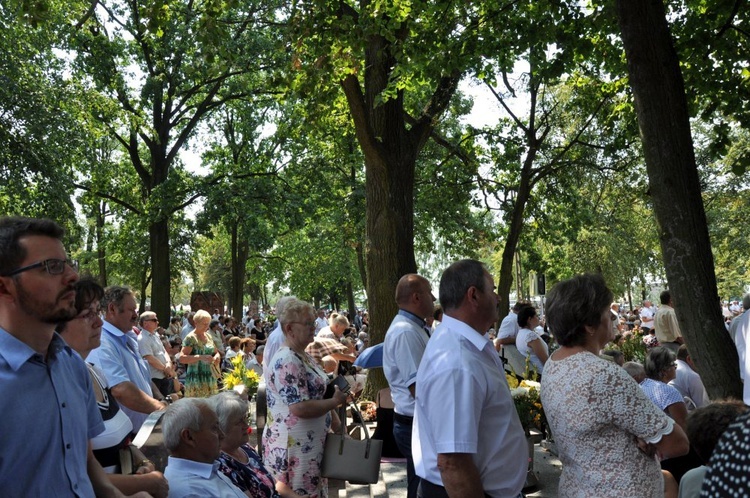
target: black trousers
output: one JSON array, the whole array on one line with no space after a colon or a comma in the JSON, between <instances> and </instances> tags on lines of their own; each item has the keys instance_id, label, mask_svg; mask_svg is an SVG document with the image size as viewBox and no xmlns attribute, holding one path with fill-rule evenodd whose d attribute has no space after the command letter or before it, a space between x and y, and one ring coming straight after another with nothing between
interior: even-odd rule
<instances>
[{"instance_id":1,"label":"black trousers","mask_svg":"<svg viewBox=\"0 0 750 498\"><path fill-rule=\"evenodd\" d=\"M170 395L170 394L174 393L174 384L173 379L169 378L162 379L152 378L153 383L154 383L162 394L164 396Z\"/></svg>"},{"instance_id":2,"label":"black trousers","mask_svg":"<svg viewBox=\"0 0 750 498\"><path fill-rule=\"evenodd\" d=\"M419 485L418 494L418 498L450 498L446 491L444 487L430 482L424 479L421 479ZM487 498L492 498L487 494L485 492L484 497Z\"/></svg>"}]
</instances>

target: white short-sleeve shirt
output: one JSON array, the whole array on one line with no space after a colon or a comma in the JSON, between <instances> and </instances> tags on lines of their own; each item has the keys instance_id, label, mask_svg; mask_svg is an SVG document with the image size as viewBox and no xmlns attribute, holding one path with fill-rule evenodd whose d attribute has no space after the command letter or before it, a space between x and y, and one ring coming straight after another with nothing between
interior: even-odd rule
<instances>
[{"instance_id":1,"label":"white short-sleeve shirt","mask_svg":"<svg viewBox=\"0 0 750 498\"><path fill-rule=\"evenodd\" d=\"M412 437L412 448L416 474L434 484L443 485L440 472L437 467L437 454L470 453L479 473L484 492L494 498L516 498L524 485L528 462L528 451L525 436L508 387L501 362L492 344L478 331L446 314L443 321L431 338L424 353L417 376L415 415Z\"/></svg>"},{"instance_id":2,"label":"white short-sleeve shirt","mask_svg":"<svg viewBox=\"0 0 750 498\"><path fill-rule=\"evenodd\" d=\"M511 311L502 321L498 331L497 338L500 339L512 338L516 338L519 328L518 322L518 318L517 314Z\"/></svg>"},{"instance_id":3,"label":"white short-sleeve shirt","mask_svg":"<svg viewBox=\"0 0 750 498\"><path fill-rule=\"evenodd\" d=\"M417 324L415 320L420 320L415 316L406 316L404 311L400 311L394 318L385 336L383 351L383 370L390 387L396 413L407 416L414 416L414 400L408 388L416 382L418 368L428 341L429 337L423 327Z\"/></svg>"}]
</instances>

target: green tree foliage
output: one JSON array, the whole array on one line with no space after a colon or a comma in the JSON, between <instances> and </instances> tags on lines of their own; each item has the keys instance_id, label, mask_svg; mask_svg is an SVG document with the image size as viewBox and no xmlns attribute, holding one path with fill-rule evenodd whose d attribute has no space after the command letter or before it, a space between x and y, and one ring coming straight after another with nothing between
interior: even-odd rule
<instances>
[{"instance_id":1,"label":"green tree foliage","mask_svg":"<svg viewBox=\"0 0 750 498\"><path fill-rule=\"evenodd\" d=\"M113 1L100 2L80 20L67 39L74 58L72 67L78 78L91 84L106 105L91 110L117 141L128 159L131 168L126 177L137 179L140 191L139 202L131 207L130 214L144 218L147 222L150 259L152 267L152 298L154 310L162 316L168 313L171 269L170 226L173 216L206 192L204 186L213 179L203 180L186 173L179 160L179 155L204 122L229 102L269 92L274 58L279 52L275 37L269 31L275 17L275 6L268 2L190 2L157 0L137 3ZM91 187L84 182L80 186L91 191Z\"/></svg>"}]
</instances>

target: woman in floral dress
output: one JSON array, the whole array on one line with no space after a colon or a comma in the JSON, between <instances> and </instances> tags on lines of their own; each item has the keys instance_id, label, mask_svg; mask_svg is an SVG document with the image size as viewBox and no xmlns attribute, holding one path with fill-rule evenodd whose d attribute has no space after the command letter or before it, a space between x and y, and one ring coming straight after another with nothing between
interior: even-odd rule
<instances>
[{"instance_id":1,"label":"woman in floral dress","mask_svg":"<svg viewBox=\"0 0 750 498\"><path fill-rule=\"evenodd\" d=\"M212 373L211 365L220 365L221 357L209 333L207 333L211 319L210 315L205 310L199 310L194 317L195 330L188 334L183 341L183 347L181 351L180 363L188 365L185 380L185 397L208 397L218 392L217 380Z\"/></svg>"},{"instance_id":2,"label":"woman in floral dress","mask_svg":"<svg viewBox=\"0 0 750 498\"><path fill-rule=\"evenodd\" d=\"M305 347L314 340L315 314L312 306L294 298L286 306L279 317L285 342L269 362L270 373L267 388L268 420L263 439L264 449L263 456L265 465L273 474L276 480L283 482L299 495L320 498L327 498L327 481L319 475L326 435L331 425L340 423L332 410L346 401L347 395L336 388L332 399L323 399L328 380L327 375L305 351Z\"/></svg>"}]
</instances>

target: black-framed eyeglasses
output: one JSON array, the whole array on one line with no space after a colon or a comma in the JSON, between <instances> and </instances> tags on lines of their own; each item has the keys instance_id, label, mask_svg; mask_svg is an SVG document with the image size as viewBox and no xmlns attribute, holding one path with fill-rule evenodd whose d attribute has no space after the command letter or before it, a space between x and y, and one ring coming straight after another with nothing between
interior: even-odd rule
<instances>
[{"instance_id":1,"label":"black-framed eyeglasses","mask_svg":"<svg viewBox=\"0 0 750 498\"><path fill-rule=\"evenodd\" d=\"M59 275L65 272L66 266L70 266L73 270L77 272L79 266L78 261L70 258L64 260L52 258L15 269L10 272L3 275L3 276L8 277L12 276L37 268L44 267L49 275Z\"/></svg>"}]
</instances>

